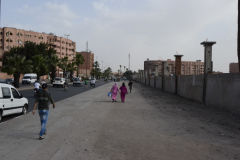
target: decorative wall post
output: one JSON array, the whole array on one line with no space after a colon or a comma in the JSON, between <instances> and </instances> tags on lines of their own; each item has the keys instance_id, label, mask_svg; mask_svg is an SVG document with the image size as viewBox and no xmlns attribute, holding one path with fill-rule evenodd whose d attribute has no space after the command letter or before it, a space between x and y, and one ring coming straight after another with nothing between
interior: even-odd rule
<instances>
[{"instance_id":1,"label":"decorative wall post","mask_svg":"<svg viewBox=\"0 0 240 160\"><path fill-rule=\"evenodd\" d=\"M181 74L181 68L182 64L181 59L183 55L174 55L175 57L175 94L178 94L178 78Z\"/></svg>"},{"instance_id":2,"label":"decorative wall post","mask_svg":"<svg viewBox=\"0 0 240 160\"><path fill-rule=\"evenodd\" d=\"M200 44L204 46L204 75L203 90L203 95L202 100L205 105L206 103L206 96L207 82L207 78L208 74L213 72L213 68L212 55L212 46L217 43L213 41L211 42L205 41Z\"/></svg>"}]
</instances>

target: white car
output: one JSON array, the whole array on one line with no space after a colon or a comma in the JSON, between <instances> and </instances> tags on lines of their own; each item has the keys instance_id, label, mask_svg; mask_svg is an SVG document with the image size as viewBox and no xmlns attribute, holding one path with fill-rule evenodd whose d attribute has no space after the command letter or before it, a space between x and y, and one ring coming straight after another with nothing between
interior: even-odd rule
<instances>
[{"instance_id":1,"label":"white car","mask_svg":"<svg viewBox=\"0 0 240 160\"><path fill-rule=\"evenodd\" d=\"M37 80L37 74L33 73L27 73L29 74L24 74L24 76L22 80L22 84L32 84L36 82Z\"/></svg>"},{"instance_id":2,"label":"white car","mask_svg":"<svg viewBox=\"0 0 240 160\"><path fill-rule=\"evenodd\" d=\"M13 114L22 113L22 114L26 114L28 109L28 100L21 95L16 88L15 89L12 85L0 83L0 122L2 121L2 117Z\"/></svg>"},{"instance_id":3,"label":"white car","mask_svg":"<svg viewBox=\"0 0 240 160\"><path fill-rule=\"evenodd\" d=\"M53 87L62 86L60 87L65 87L66 82L65 78L57 77L56 77L53 82L53 84L52 82Z\"/></svg>"}]
</instances>

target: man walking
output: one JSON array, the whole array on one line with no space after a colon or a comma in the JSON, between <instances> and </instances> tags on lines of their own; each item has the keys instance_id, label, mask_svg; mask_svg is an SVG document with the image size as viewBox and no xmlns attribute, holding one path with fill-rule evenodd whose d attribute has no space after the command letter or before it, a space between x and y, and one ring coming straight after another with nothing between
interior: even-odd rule
<instances>
[{"instance_id":1,"label":"man walking","mask_svg":"<svg viewBox=\"0 0 240 160\"><path fill-rule=\"evenodd\" d=\"M39 90L37 97L35 101L32 113L34 116L36 108L38 107L38 111L40 118L41 126L41 130L39 136L39 140L40 140L44 139L43 135L46 134L46 126L48 118L49 104L49 102L51 102L53 106L53 108L55 108L55 104L52 98L48 92L47 89L47 84L43 84L42 86L42 90Z\"/></svg>"},{"instance_id":2,"label":"man walking","mask_svg":"<svg viewBox=\"0 0 240 160\"><path fill-rule=\"evenodd\" d=\"M130 92L131 93L133 83L130 79L130 82L128 84Z\"/></svg>"}]
</instances>

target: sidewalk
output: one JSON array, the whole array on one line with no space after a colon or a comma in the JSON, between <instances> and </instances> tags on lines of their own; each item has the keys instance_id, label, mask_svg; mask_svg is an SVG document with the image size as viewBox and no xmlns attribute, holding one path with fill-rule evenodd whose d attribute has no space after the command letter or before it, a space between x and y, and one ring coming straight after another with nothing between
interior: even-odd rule
<instances>
[{"instance_id":1,"label":"sidewalk","mask_svg":"<svg viewBox=\"0 0 240 160\"><path fill-rule=\"evenodd\" d=\"M38 115L29 114L0 124L0 154L1 160L38 160L42 159L47 160L148 160L205 160L209 159L214 160L227 160L240 159L240 132L231 118L225 117L220 113L215 113L216 115L199 104L179 98L179 97L148 88L135 83L133 88L133 92L126 97L126 103L120 103L119 97L117 103L112 103L107 94L113 83L109 83L104 85L62 101L58 102L55 109L50 110L48 125L48 133L47 138L41 141L37 140L40 127ZM223 125L219 122L225 122Z\"/></svg>"}]
</instances>

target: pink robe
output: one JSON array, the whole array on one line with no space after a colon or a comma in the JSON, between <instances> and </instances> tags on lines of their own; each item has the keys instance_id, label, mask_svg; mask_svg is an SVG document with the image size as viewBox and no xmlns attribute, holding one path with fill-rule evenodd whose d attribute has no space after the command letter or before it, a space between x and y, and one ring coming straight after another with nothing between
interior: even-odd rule
<instances>
[{"instance_id":1,"label":"pink robe","mask_svg":"<svg viewBox=\"0 0 240 160\"><path fill-rule=\"evenodd\" d=\"M121 86L120 88L121 92L121 101L124 102L125 102L125 96L128 92L126 87L125 86Z\"/></svg>"},{"instance_id":2,"label":"pink robe","mask_svg":"<svg viewBox=\"0 0 240 160\"><path fill-rule=\"evenodd\" d=\"M116 100L118 91L119 91L118 86L116 84L112 87L111 92L112 96L112 100Z\"/></svg>"}]
</instances>

